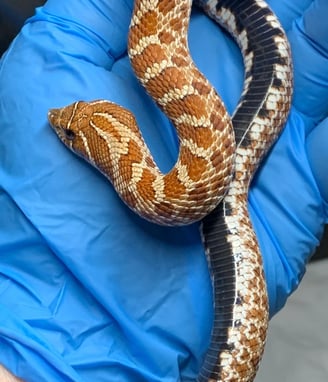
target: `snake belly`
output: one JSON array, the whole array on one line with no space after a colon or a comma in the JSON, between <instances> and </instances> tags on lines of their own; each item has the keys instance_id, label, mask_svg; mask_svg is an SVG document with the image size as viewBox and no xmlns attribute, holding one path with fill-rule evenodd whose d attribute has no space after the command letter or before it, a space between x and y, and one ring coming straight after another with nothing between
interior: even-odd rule
<instances>
[{"instance_id":1,"label":"snake belly","mask_svg":"<svg viewBox=\"0 0 328 382\"><path fill-rule=\"evenodd\" d=\"M204 9L207 14L230 32L240 47L244 59L245 73L244 89L241 98L232 118L237 143L234 178L222 203L202 221L201 232L209 264L213 286L214 318L211 341L197 381L248 382L253 381L264 350L268 321L268 302L266 286L259 246L249 215L247 206L249 185L259 164L279 135L286 121L291 104L293 82L291 57L289 44L280 23L264 1L260 0L198 0L197 4Z\"/></svg>"}]
</instances>

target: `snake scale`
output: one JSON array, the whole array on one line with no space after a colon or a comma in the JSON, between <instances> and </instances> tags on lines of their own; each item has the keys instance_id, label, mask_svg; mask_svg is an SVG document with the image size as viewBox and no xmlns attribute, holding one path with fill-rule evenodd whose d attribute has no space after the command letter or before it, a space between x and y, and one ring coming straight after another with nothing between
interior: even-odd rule
<instances>
[{"instance_id":1,"label":"snake scale","mask_svg":"<svg viewBox=\"0 0 328 382\"><path fill-rule=\"evenodd\" d=\"M140 82L176 127L180 142L179 156L174 167L166 175L160 172L144 142L133 115L125 109L108 101L78 102L60 109L51 109L48 116L50 123L66 146L98 168L111 182L125 203L142 217L161 225L182 225L201 220L201 232L209 264L213 287L214 317L211 341L198 377L197 382L209 381L242 382L253 381L264 348L268 321L268 301L260 251L248 213L247 202L249 185L259 164L277 138L285 123L290 108L292 93L292 66L289 45L280 23L263 0L199 0L194 3L225 28L234 37L242 52L245 69L245 80L241 98L231 120L215 90L195 66L189 54L187 36L192 0L136 0L130 26L128 52L132 66Z\"/></svg>"}]
</instances>

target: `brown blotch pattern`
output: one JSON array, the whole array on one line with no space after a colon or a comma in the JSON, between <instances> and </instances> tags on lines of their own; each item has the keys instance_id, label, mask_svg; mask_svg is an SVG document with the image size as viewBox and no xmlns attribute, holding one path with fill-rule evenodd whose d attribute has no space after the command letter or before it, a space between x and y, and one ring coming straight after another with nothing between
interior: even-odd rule
<instances>
[{"instance_id":1,"label":"brown blotch pattern","mask_svg":"<svg viewBox=\"0 0 328 382\"><path fill-rule=\"evenodd\" d=\"M144 169L140 180L137 184L137 191L139 195L147 200L151 200L150 201L154 200L155 196L155 191L153 187L153 183L156 178L154 174L149 170L148 169Z\"/></svg>"},{"instance_id":2,"label":"brown blotch pattern","mask_svg":"<svg viewBox=\"0 0 328 382\"><path fill-rule=\"evenodd\" d=\"M149 62L152 62L152 66L156 63L159 64L167 58L166 52L160 45L156 44L150 44L144 49L142 54L134 56L131 60L136 74L139 78L143 79L145 74L149 68ZM153 96L157 98L155 89L157 88L153 86L154 90L153 92L154 94Z\"/></svg>"},{"instance_id":3,"label":"brown blotch pattern","mask_svg":"<svg viewBox=\"0 0 328 382\"><path fill-rule=\"evenodd\" d=\"M121 170L121 174L124 182L129 183L132 178L133 173L132 171L133 169L132 164L135 163L140 163L142 160L144 156L140 150L140 148L135 141L131 139L128 143L128 149L127 154L123 155L120 156L119 161L119 167ZM133 158L133 162L131 164L131 158Z\"/></svg>"},{"instance_id":4,"label":"brown blotch pattern","mask_svg":"<svg viewBox=\"0 0 328 382\"><path fill-rule=\"evenodd\" d=\"M177 89L181 89L185 84L184 73L183 73L175 67L166 67L157 77L150 79L147 83L147 91L156 99L160 99L164 97L172 88L172 84L175 83L173 88ZM160 80L160 83L157 82Z\"/></svg>"},{"instance_id":5,"label":"brown blotch pattern","mask_svg":"<svg viewBox=\"0 0 328 382\"><path fill-rule=\"evenodd\" d=\"M178 174L178 170L174 167L166 176L164 180L164 192L168 199L177 198L179 194L186 194L186 188L179 179Z\"/></svg>"},{"instance_id":6,"label":"brown blotch pattern","mask_svg":"<svg viewBox=\"0 0 328 382\"><path fill-rule=\"evenodd\" d=\"M171 32L165 30L159 34L159 38L161 43L166 45L170 45L171 43L175 41L175 37L174 36Z\"/></svg>"},{"instance_id":7,"label":"brown blotch pattern","mask_svg":"<svg viewBox=\"0 0 328 382\"><path fill-rule=\"evenodd\" d=\"M207 113L206 106L206 100L203 99L196 94L187 95L181 99L172 100L165 105L164 109L171 117L175 119L182 115L182 114L186 113L195 118L199 119L204 116L206 117Z\"/></svg>"},{"instance_id":8,"label":"brown blotch pattern","mask_svg":"<svg viewBox=\"0 0 328 382\"><path fill-rule=\"evenodd\" d=\"M210 148L213 144L213 142L216 142L216 137L212 130L209 128L201 127L201 126L196 128L191 131L190 126L189 124L185 124L183 123L178 125L179 135L181 140L190 140L194 143L200 148L206 149ZM216 155L219 151L218 149L213 155Z\"/></svg>"}]
</instances>

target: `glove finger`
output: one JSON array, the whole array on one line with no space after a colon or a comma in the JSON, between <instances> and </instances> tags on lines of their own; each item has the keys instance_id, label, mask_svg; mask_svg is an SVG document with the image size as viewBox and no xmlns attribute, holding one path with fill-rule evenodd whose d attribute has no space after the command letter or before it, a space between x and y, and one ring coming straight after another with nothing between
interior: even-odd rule
<instances>
[{"instance_id":1,"label":"glove finger","mask_svg":"<svg viewBox=\"0 0 328 382\"><path fill-rule=\"evenodd\" d=\"M327 170L328 154L327 148L328 136L328 118L327 118L322 122L314 129L312 131L307 138L306 144L306 148L308 153L309 160L315 179L316 177L317 184L322 196L325 201L325 207L326 211L325 215L328 216L328 174Z\"/></svg>"},{"instance_id":2,"label":"glove finger","mask_svg":"<svg viewBox=\"0 0 328 382\"><path fill-rule=\"evenodd\" d=\"M42 7L37 9L36 15L28 20L29 24L38 31L38 21L44 21L49 23L53 37L58 41L58 46L62 42L61 50L64 45L64 51L98 65L107 67L126 51L128 29L130 21L133 1L105 2L101 1L75 0L70 1L48 0L46 4ZM109 62L101 60L104 54L108 56ZM103 54L97 55L97 48L101 50ZM74 38L74 43L69 42Z\"/></svg>"},{"instance_id":3,"label":"glove finger","mask_svg":"<svg viewBox=\"0 0 328 382\"><path fill-rule=\"evenodd\" d=\"M279 19L285 30L288 31L291 27L294 20L302 16L305 10L309 7L313 0L293 0L295 1L287 0L267 0L267 2Z\"/></svg>"},{"instance_id":4,"label":"glove finger","mask_svg":"<svg viewBox=\"0 0 328 382\"><path fill-rule=\"evenodd\" d=\"M315 0L305 12L302 18L296 20L289 34L289 38L291 43L294 61L294 74L295 78L294 105L300 112L312 118L316 122L320 121L327 115L328 105L328 62L327 58L328 50L328 25L327 21L328 9L328 3L324 0ZM313 125L309 124L307 130L310 130Z\"/></svg>"}]
</instances>

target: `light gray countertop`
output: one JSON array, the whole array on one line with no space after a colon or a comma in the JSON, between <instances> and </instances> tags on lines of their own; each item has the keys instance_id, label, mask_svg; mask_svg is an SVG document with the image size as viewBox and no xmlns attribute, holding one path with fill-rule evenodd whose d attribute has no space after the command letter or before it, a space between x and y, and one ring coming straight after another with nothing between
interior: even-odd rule
<instances>
[{"instance_id":1,"label":"light gray countertop","mask_svg":"<svg viewBox=\"0 0 328 382\"><path fill-rule=\"evenodd\" d=\"M271 320L268 339L264 356L255 382L328 382L328 332L327 328L328 316L328 260L320 260L309 265L305 276L298 289L289 299L284 309Z\"/></svg>"}]
</instances>

